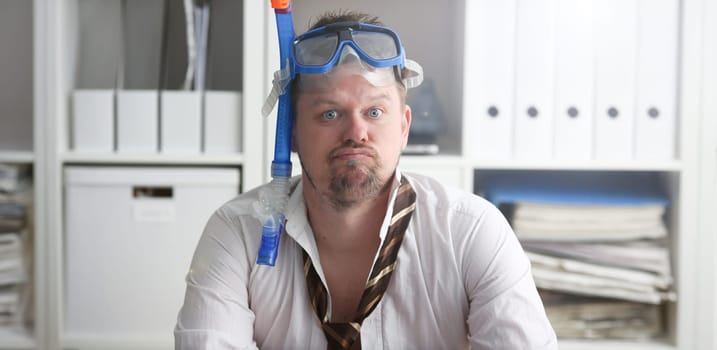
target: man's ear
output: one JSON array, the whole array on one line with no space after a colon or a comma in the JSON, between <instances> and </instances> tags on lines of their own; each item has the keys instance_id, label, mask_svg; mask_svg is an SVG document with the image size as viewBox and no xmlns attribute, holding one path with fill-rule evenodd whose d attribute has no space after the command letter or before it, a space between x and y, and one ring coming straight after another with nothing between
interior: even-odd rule
<instances>
[{"instance_id":1,"label":"man's ear","mask_svg":"<svg viewBox=\"0 0 717 350\"><path fill-rule=\"evenodd\" d=\"M410 106L406 104L402 120L402 137L403 141L402 146L402 151L407 145L407 143L410 130L410 127L412 119L412 112Z\"/></svg>"}]
</instances>

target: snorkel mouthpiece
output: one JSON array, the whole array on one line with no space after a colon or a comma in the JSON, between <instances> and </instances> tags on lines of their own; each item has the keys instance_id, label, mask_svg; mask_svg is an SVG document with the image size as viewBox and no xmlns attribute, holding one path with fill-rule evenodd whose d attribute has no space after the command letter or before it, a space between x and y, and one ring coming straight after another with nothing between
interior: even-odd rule
<instances>
[{"instance_id":1,"label":"snorkel mouthpiece","mask_svg":"<svg viewBox=\"0 0 717 350\"><path fill-rule=\"evenodd\" d=\"M283 76L283 81L275 79L274 88L269 98L273 95L275 104L278 95L278 106L274 158L271 171L272 179L270 185L259 190L259 200L253 204L254 216L262 222L262 239L257 258L257 265L275 266L282 232L284 228L285 220L284 211L288 202L289 182L292 166L290 158L291 134L293 119L293 113L290 98L290 73L289 77ZM293 62L292 49L294 34L290 0L272 0L272 6L275 12L280 50L280 62L288 64L285 71L290 69L290 62ZM272 110L265 104L262 113L266 115Z\"/></svg>"}]
</instances>

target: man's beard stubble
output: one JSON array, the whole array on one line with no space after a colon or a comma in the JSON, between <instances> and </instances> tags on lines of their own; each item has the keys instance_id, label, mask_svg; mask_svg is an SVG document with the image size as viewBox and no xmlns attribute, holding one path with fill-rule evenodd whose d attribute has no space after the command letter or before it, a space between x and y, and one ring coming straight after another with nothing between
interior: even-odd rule
<instances>
[{"instance_id":1,"label":"man's beard stubble","mask_svg":"<svg viewBox=\"0 0 717 350\"><path fill-rule=\"evenodd\" d=\"M390 186L390 181L382 180L379 175L379 170L382 166L382 161L378 153L371 149L371 157L364 161L351 160L343 163L337 163L332 159L334 154L347 148L359 148L370 149L369 147L352 141L349 140L329 153L328 160L330 167L330 180L328 192L321 194L329 200L333 207L338 210L350 208L368 198L372 198L378 195ZM313 187L318 190L306 168L302 165L302 167Z\"/></svg>"}]
</instances>

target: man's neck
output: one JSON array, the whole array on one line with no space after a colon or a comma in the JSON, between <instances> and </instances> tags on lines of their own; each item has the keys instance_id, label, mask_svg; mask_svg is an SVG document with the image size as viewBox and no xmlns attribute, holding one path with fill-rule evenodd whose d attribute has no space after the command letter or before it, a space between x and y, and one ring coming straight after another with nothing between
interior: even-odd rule
<instances>
[{"instance_id":1,"label":"man's neck","mask_svg":"<svg viewBox=\"0 0 717 350\"><path fill-rule=\"evenodd\" d=\"M380 229L385 217L389 199L396 180L392 178L391 185L376 196L354 204L349 207L339 208L334 207L332 203L311 189L305 189L304 196L308 217L318 245L338 250L349 249L371 242L378 242Z\"/></svg>"}]
</instances>

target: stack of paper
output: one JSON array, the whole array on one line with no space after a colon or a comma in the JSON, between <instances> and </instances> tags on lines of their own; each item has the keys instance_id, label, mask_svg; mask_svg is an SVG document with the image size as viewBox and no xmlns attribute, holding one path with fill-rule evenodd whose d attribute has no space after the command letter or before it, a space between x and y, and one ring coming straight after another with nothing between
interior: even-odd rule
<instances>
[{"instance_id":1,"label":"stack of paper","mask_svg":"<svg viewBox=\"0 0 717 350\"><path fill-rule=\"evenodd\" d=\"M668 246L668 232L664 218L669 201L659 190L654 178L644 178L638 175L607 177L599 181L585 182L581 188L579 175L562 179L558 176L545 179L534 178L524 183L520 178L502 177L496 181L487 181L483 194L506 213L531 262L535 282L543 295L551 295L544 300L547 313L559 337L640 339L658 336L662 331L661 309L664 303L676 300Z\"/></svg>"},{"instance_id":2,"label":"stack of paper","mask_svg":"<svg viewBox=\"0 0 717 350\"><path fill-rule=\"evenodd\" d=\"M659 304L665 301L675 301L676 295L670 289L673 282L672 277L635 269L598 264L534 253L528 250L528 255L533 265L533 273L537 286L546 289L560 291L584 295L604 297L651 304Z\"/></svg>"},{"instance_id":3,"label":"stack of paper","mask_svg":"<svg viewBox=\"0 0 717 350\"><path fill-rule=\"evenodd\" d=\"M615 300L574 296L569 294L558 293L541 290L540 294L545 304L545 310L558 337L564 338L644 340L660 336L664 328L664 324L661 307L657 305L619 301Z\"/></svg>"},{"instance_id":4,"label":"stack of paper","mask_svg":"<svg viewBox=\"0 0 717 350\"><path fill-rule=\"evenodd\" d=\"M667 230L662 218L665 212L665 205L660 203L652 204L630 205L621 204L609 205L567 204L557 204L530 202L517 202L514 207L512 218L512 225L519 238L525 240L585 241L620 241L640 239L658 239L667 237Z\"/></svg>"},{"instance_id":5,"label":"stack of paper","mask_svg":"<svg viewBox=\"0 0 717 350\"><path fill-rule=\"evenodd\" d=\"M26 188L29 181L29 167L20 165L16 165L0 164L0 193L14 193Z\"/></svg>"},{"instance_id":6,"label":"stack of paper","mask_svg":"<svg viewBox=\"0 0 717 350\"><path fill-rule=\"evenodd\" d=\"M27 185L29 181L29 171L21 166L0 164L0 328L20 328L24 320L26 285L29 279L27 262L30 261L24 240L29 239L28 198L32 196Z\"/></svg>"}]
</instances>

